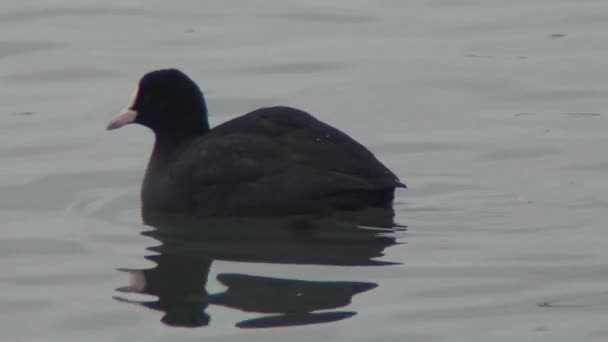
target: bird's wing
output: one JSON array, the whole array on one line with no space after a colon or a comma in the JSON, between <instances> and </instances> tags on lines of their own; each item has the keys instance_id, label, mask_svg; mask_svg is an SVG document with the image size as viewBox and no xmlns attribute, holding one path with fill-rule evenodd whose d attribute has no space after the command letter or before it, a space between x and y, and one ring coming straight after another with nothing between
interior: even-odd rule
<instances>
[{"instance_id":1,"label":"bird's wing","mask_svg":"<svg viewBox=\"0 0 608 342\"><path fill-rule=\"evenodd\" d=\"M290 163L304 165L323 170L347 174L360 178L365 178L375 188L404 186L399 181L398 177L376 159L370 151L346 134L337 129L318 120L306 112L292 108L279 106L259 109L217 127L212 131L217 133L228 132L234 132L233 127L238 126L240 132L245 131L253 136L257 136L268 139L267 144L279 144L289 151L291 158Z\"/></svg>"}]
</instances>

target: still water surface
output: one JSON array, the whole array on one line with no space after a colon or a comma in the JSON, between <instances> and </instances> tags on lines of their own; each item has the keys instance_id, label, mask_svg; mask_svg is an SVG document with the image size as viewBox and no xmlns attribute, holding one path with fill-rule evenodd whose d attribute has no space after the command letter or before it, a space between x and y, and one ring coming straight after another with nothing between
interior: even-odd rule
<instances>
[{"instance_id":1,"label":"still water surface","mask_svg":"<svg viewBox=\"0 0 608 342\"><path fill-rule=\"evenodd\" d=\"M128 340L167 341L255 341L280 340L307 341L605 341L608 337L608 251L606 241L608 173L605 69L608 52L608 4L604 1L334 1L269 1L252 3L244 1L126 1L114 4L65 0L51 3L10 1L0 4L0 107L0 329L3 341L123 341ZM410 186L396 195L394 220L408 230L356 229L345 223L286 231L279 223L212 222L223 227L189 235L142 224L137 194L152 142L152 134L137 126L110 133L103 131L107 120L125 103L142 73L159 67L180 67L204 89L214 125L259 106L283 104L302 108L359 139ZM375 217L369 226L384 227Z\"/></svg>"}]
</instances>

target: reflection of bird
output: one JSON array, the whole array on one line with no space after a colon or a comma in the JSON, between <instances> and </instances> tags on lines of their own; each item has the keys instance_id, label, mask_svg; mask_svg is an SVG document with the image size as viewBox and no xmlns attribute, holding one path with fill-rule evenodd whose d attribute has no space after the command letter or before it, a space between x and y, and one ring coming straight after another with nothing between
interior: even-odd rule
<instances>
[{"instance_id":1,"label":"reflection of bird","mask_svg":"<svg viewBox=\"0 0 608 342\"><path fill-rule=\"evenodd\" d=\"M118 297L114 297L120 301L136 303L165 313L161 321L171 326L194 327L209 325L209 316L203 311L207 306L208 296L206 289L207 278L212 260L202 257L161 254L148 256L145 258L156 263L156 267L144 270L121 270L131 274L131 285L117 289L122 292L133 292L156 296L157 300L137 302Z\"/></svg>"},{"instance_id":2,"label":"reflection of bird","mask_svg":"<svg viewBox=\"0 0 608 342\"><path fill-rule=\"evenodd\" d=\"M197 219L187 216L147 214L146 223L157 229L144 233L162 241L164 245L153 249L162 253L192 253L196 255L204 255L214 259L236 261L293 264L342 265L360 266L390 264L394 263L375 259L383 256L382 250L397 243L390 233L394 232L393 209L369 208L358 212L338 212L328 216L305 215L274 218Z\"/></svg>"},{"instance_id":3,"label":"reflection of bird","mask_svg":"<svg viewBox=\"0 0 608 342\"><path fill-rule=\"evenodd\" d=\"M342 281L332 282L307 281L288 279L282 279L235 274L220 274L217 279L228 288L225 292L210 296L210 303L249 312L267 313L273 315L253 319L238 323L237 326L247 328L308 324L328 322L344 319L354 316L356 312L344 311L335 311L318 313L314 311L339 308L348 305L354 295L365 292L377 287L376 283L362 282L346 282Z\"/></svg>"},{"instance_id":4,"label":"reflection of bird","mask_svg":"<svg viewBox=\"0 0 608 342\"><path fill-rule=\"evenodd\" d=\"M201 217L218 216L271 216L330 211L337 209L353 210L371 206L387 206L392 202L395 188L405 187L393 173L375 158L370 151L344 133L316 119L303 111L287 107L270 107L256 110L211 129L208 123L205 100L197 85L183 73L172 68L148 73L141 79L132 103L107 125L109 130L134 122L149 127L157 136L142 188L142 205L144 210L179 213Z\"/></svg>"},{"instance_id":5,"label":"reflection of bird","mask_svg":"<svg viewBox=\"0 0 608 342\"><path fill-rule=\"evenodd\" d=\"M284 279L242 274L218 274L218 281L228 288L224 292L208 294L205 288L210 267L213 260L223 260L291 264L344 265L387 265L392 263L374 259L381 256L384 249L396 243L395 238L387 235L392 229L386 226L392 219L392 210L374 208L363 212L350 212L345 216L336 215L321 218L317 216L268 219L213 219L197 220L190 217L166 216L154 216L154 230L144 233L159 240L161 244L149 249L157 253L146 258L158 264L153 268L142 270L123 270L132 274L132 283L118 291L142 293L157 296L157 300L140 302L118 297L122 301L136 303L165 313L161 321L170 325L191 327L208 325L210 317L204 311L208 305L217 305L266 315L238 323L237 327L248 328L311 324L335 321L352 317L356 312L334 310L349 305L354 295L373 289L378 285L370 282L348 281L312 281L300 279ZM378 223L375 229L361 228L351 220L357 217L368 226Z\"/></svg>"}]
</instances>

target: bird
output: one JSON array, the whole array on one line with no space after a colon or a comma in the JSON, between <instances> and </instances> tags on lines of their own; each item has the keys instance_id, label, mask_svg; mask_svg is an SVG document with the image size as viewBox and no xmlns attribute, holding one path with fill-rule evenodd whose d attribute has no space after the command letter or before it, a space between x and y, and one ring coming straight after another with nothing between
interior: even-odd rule
<instances>
[{"instance_id":1,"label":"bird","mask_svg":"<svg viewBox=\"0 0 608 342\"><path fill-rule=\"evenodd\" d=\"M341 210L351 211L372 207L392 207L395 189L407 187L397 176L378 160L369 150L345 133L317 119L307 112L287 106L275 106L260 108L211 128L208 121L208 111L203 93L195 82L180 70L172 68L148 72L141 78L129 104L108 123L107 130L112 130L134 123L148 127L155 134L155 141L141 187L141 210L148 213L185 215L189 217L272 217L303 214L328 213Z\"/></svg>"}]
</instances>

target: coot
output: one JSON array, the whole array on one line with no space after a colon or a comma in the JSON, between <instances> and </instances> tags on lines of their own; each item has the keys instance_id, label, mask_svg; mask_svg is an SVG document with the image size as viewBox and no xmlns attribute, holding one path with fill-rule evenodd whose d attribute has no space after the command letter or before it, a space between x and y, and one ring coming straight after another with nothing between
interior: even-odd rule
<instances>
[{"instance_id":1,"label":"coot","mask_svg":"<svg viewBox=\"0 0 608 342\"><path fill-rule=\"evenodd\" d=\"M394 173L377 160L370 151L344 133L316 119L306 112L289 107L279 106L258 109L210 129L205 99L199 88L187 75L176 69L164 69L151 72L143 76L130 104L109 123L107 130L115 129L130 123L138 123L151 129L155 135L155 143L144 178L141 192L142 212L167 213L199 217L238 216L276 216L330 212L336 210L355 210L368 207L391 207L395 188L405 186Z\"/></svg>"}]
</instances>

